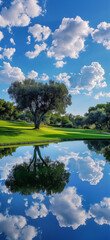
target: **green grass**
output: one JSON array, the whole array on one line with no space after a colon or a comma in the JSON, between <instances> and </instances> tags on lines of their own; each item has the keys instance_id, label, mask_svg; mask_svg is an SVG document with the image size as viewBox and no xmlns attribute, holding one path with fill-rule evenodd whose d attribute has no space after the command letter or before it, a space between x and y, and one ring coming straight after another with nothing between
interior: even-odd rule
<instances>
[{"instance_id":1,"label":"green grass","mask_svg":"<svg viewBox=\"0 0 110 240\"><path fill-rule=\"evenodd\" d=\"M60 128L50 127L40 126L42 127L38 130L33 129L34 127L34 125L23 122L18 122L4 121L0 121L0 144L7 143L11 145L11 143L33 142L38 141L45 141L59 139L103 139L110 139L110 134L104 134L97 130L79 129Z\"/></svg>"}]
</instances>

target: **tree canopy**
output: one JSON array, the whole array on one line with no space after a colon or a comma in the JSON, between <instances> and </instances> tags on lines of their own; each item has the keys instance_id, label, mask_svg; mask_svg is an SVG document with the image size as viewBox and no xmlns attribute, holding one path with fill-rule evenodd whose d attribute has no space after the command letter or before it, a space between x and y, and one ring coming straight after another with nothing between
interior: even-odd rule
<instances>
[{"instance_id":1,"label":"tree canopy","mask_svg":"<svg viewBox=\"0 0 110 240\"><path fill-rule=\"evenodd\" d=\"M34 120L35 128L39 128L41 122L44 115L49 111L59 112L64 115L67 106L72 104L71 103L71 96L68 91L68 90L64 84L62 83L55 82L51 80L47 83L44 84L31 79L27 79L22 82L17 82L19 81L12 82L10 88L9 86L8 92L11 98L15 101L17 105L20 110L28 109L29 108L34 117Z\"/></svg>"}]
</instances>

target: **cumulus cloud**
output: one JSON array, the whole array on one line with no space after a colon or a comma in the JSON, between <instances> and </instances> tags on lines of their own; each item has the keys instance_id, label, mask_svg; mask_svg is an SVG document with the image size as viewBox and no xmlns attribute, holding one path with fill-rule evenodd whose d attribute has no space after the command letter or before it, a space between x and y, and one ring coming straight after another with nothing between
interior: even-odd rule
<instances>
[{"instance_id":1,"label":"cumulus cloud","mask_svg":"<svg viewBox=\"0 0 110 240\"><path fill-rule=\"evenodd\" d=\"M11 4L9 8L5 7L2 8L0 16L0 26L2 27L11 26L9 27L16 26L28 26L30 22L31 18L33 18L39 16L41 14L42 10L38 3L38 0L14 0L10 2L12 3Z\"/></svg>"},{"instance_id":2,"label":"cumulus cloud","mask_svg":"<svg viewBox=\"0 0 110 240\"><path fill-rule=\"evenodd\" d=\"M77 89L71 89L69 92L70 94L75 95L79 95L80 93L81 92Z\"/></svg>"},{"instance_id":3,"label":"cumulus cloud","mask_svg":"<svg viewBox=\"0 0 110 240\"><path fill-rule=\"evenodd\" d=\"M99 204L97 203L91 206L90 209L90 213L94 219L94 220L97 224L101 225L105 224L110 225L110 198L105 197Z\"/></svg>"},{"instance_id":4,"label":"cumulus cloud","mask_svg":"<svg viewBox=\"0 0 110 240\"><path fill-rule=\"evenodd\" d=\"M13 38L10 38L10 42L14 45L15 45L15 42Z\"/></svg>"},{"instance_id":5,"label":"cumulus cloud","mask_svg":"<svg viewBox=\"0 0 110 240\"><path fill-rule=\"evenodd\" d=\"M30 208L25 211L26 215L27 216L31 217L33 219L37 219L38 217L42 218L47 216L48 212L47 208L46 207L43 203L41 203L35 202L37 203L33 203L33 204Z\"/></svg>"},{"instance_id":6,"label":"cumulus cloud","mask_svg":"<svg viewBox=\"0 0 110 240\"><path fill-rule=\"evenodd\" d=\"M98 184L103 177L103 169L105 165L105 161L97 159L92 159L92 157L88 155L85 157L80 156L79 153L77 153L71 152L70 154L63 156L59 156L57 160L65 163L65 166L69 168L69 164L71 166L71 170L76 170L77 173L78 171L79 177L82 181L88 181L91 185L95 185Z\"/></svg>"},{"instance_id":7,"label":"cumulus cloud","mask_svg":"<svg viewBox=\"0 0 110 240\"><path fill-rule=\"evenodd\" d=\"M34 78L38 77L38 72L37 72L33 70L32 71L28 73L28 78L32 79L36 79Z\"/></svg>"},{"instance_id":8,"label":"cumulus cloud","mask_svg":"<svg viewBox=\"0 0 110 240\"><path fill-rule=\"evenodd\" d=\"M0 42L4 37L4 36L2 32L0 30Z\"/></svg>"},{"instance_id":9,"label":"cumulus cloud","mask_svg":"<svg viewBox=\"0 0 110 240\"><path fill-rule=\"evenodd\" d=\"M7 83L11 83L9 82L14 81L18 80L16 81L21 81L25 79L25 77L23 73L20 68L16 67L13 67L9 64L11 63L4 62L3 64L3 68L0 72L0 82Z\"/></svg>"},{"instance_id":10,"label":"cumulus cloud","mask_svg":"<svg viewBox=\"0 0 110 240\"><path fill-rule=\"evenodd\" d=\"M11 203L13 199L14 198L9 198L7 201L8 204L12 204Z\"/></svg>"},{"instance_id":11,"label":"cumulus cloud","mask_svg":"<svg viewBox=\"0 0 110 240\"><path fill-rule=\"evenodd\" d=\"M39 24L35 24L34 26L30 27L29 28L28 32L32 34L36 41L41 42L39 41L44 41L45 40L50 36L51 32L50 28L47 26L42 26Z\"/></svg>"},{"instance_id":12,"label":"cumulus cloud","mask_svg":"<svg viewBox=\"0 0 110 240\"><path fill-rule=\"evenodd\" d=\"M105 97L110 98L110 92L106 93L108 92L102 92L102 91L98 93L93 97L97 100L101 97Z\"/></svg>"},{"instance_id":13,"label":"cumulus cloud","mask_svg":"<svg viewBox=\"0 0 110 240\"><path fill-rule=\"evenodd\" d=\"M82 20L78 15L75 19L73 18L63 18L62 22L58 29L57 28L53 34L53 38L52 45L49 50L48 48L47 56L50 57L54 56L56 60L61 60L65 58L66 57L77 59L79 56L80 51L84 51L85 50L85 46L84 44L87 36L91 33L92 29L89 26L89 22L87 21Z\"/></svg>"},{"instance_id":14,"label":"cumulus cloud","mask_svg":"<svg viewBox=\"0 0 110 240\"><path fill-rule=\"evenodd\" d=\"M15 48L4 48L3 52L3 56L2 54L3 58L6 57L10 60L12 60L12 57L16 50Z\"/></svg>"},{"instance_id":15,"label":"cumulus cloud","mask_svg":"<svg viewBox=\"0 0 110 240\"><path fill-rule=\"evenodd\" d=\"M29 45L31 42L31 37L30 34L27 38L27 42L25 42Z\"/></svg>"},{"instance_id":16,"label":"cumulus cloud","mask_svg":"<svg viewBox=\"0 0 110 240\"><path fill-rule=\"evenodd\" d=\"M26 239L31 240L36 236L37 236L37 232L35 228L36 227L34 227L30 225L25 225L27 224L26 219L25 217L21 216L6 216L0 213L0 233L4 233L8 240L15 240L19 239L24 240Z\"/></svg>"},{"instance_id":17,"label":"cumulus cloud","mask_svg":"<svg viewBox=\"0 0 110 240\"><path fill-rule=\"evenodd\" d=\"M38 80L43 81L48 81L49 80L49 76L45 73L43 73L38 79Z\"/></svg>"},{"instance_id":18,"label":"cumulus cloud","mask_svg":"<svg viewBox=\"0 0 110 240\"><path fill-rule=\"evenodd\" d=\"M83 90L85 89L89 91L90 91L94 88L102 88L107 86L106 82L103 80L105 80L104 76L105 72L101 65L97 62L92 62L91 65L87 66L86 65L82 67L80 73L75 75L71 78L71 83L72 87L76 88L76 87Z\"/></svg>"},{"instance_id":19,"label":"cumulus cloud","mask_svg":"<svg viewBox=\"0 0 110 240\"><path fill-rule=\"evenodd\" d=\"M57 78L55 79L61 82L63 82L68 86L66 87L70 87L70 83L69 79L72 77L66 73L61 73L58 75L53 77Z\"/></svg>"},{"instance_id":20,"label":"cumulus cloud","mask_svg":"<svg viewBox=\"0 0 110 240\"><path fill-rule=\"evenodd\" d=\"M42 194L38 193L34 193L33 195L32 193L32 198L34 199L38 199L42 202L44 200L44 196Z\"/></svg>"},{"instance_id":21,"label":"cumulus cloud","mask_svg":"<svg viewBox=\"0 0 110 240\"><path fill-rule=\"evenodd\" d=\"M62 61L58 61L54 64L56 67L57 68L61 68L68 62L64 61L66 62Z\"/></svg>"},{"instance_id":22,"label":"cumulus cloud","mask_svg":"<svg viewBox=\"0 0 110 240\"><path fill-rule=\"evenodd\" d=\"M9 175L10 172L14 165L15 166L17 164L21 164L25 161L29 161L30 157L31 159L31 154L28 152L27 152L22 156L20 156L16 158L16 157L11 156L11 158L9 157L5 158L4 156L1 160L0 169L0 180L6 180L8 175ZM2 184L0 187L2 189L2 193L4 188L5 191L5 185L3 189Z\"/></svg>"},{"instance_id":23,"label":"cumulus cloud","mask_svg":"<svg viewBox=\"0 0 110 240\"><path fill-rule=\"evenodd\" d=\"M40 53L41 52L45 50L46 50L47 44L46 43L42 43L41 45L36 44L34 47L36 49L33 51L29 51L24 54L28 57L28 58L33 59L39 55Z\"/></svg>"},{"instance_id":24,"label":"cumulus cloud","mask_svg":"<svg viewBox=\"0 0 110 240\"><path fill-rule=\"evenodd\" d=\"M100 44L100 43L103 44L104 47L108 50L110 50L110 23L105 22L101 22L97 27L97 29L96 29L91 33L93 40Z\"/></svg>"},{"instance_id":25,"label":"cumulus cloud","mask_svg":"<svg viewBox=\"0 0 110 240\"><path fill-rule=\"evenodd\" d=\"M51 205L50 208L51 211L53 215L55 215L59 223L60 227L71 227L75 230L76 229L81 225L86 225L86 221L89 217L89 214L83 209L82 202L82 197L77 194L76 189L75 187L68 187L68 188L64 190L61 194L57 194L53 196L50 200Z\"/></svg>"}]
</instances>

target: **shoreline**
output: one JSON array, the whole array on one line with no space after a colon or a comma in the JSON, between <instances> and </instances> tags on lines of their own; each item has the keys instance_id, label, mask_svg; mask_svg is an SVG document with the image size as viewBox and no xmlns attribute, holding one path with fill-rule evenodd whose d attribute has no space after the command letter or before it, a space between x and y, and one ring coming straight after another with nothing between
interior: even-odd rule
<instances>
[{"instance_id":1,"label":"shoreline","mask_svg":"<svg viewBox=\"0 0 110 240\"><path fill-rule=\"evenodd\" d=\"M94 141L101 140L110 140L109 138L105 139L106 138L70 138L66 139L55 139L51 140L37 141L22 142L10 143L3 143L1 144L0 142L0 147L5 146L3 147L7 146L22 145L30 145L31 143L31 145L35 144L48 143L60 142L69 141L77 141L92 140L96 140Z\"/></svg>"}]
</instances>

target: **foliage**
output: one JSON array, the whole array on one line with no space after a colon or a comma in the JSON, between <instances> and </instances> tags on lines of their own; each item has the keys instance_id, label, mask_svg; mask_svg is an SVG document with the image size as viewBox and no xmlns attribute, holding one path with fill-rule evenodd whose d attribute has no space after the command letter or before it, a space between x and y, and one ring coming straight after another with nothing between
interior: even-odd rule
<instances>
[{"instance_id":1,"label":"foliage","mask_svg":"<svg viewBox=\"0 0 110 240\"><path fill-rule=\"evenodd\" d=\"M89 150L94 151L99 154L103 154L103 155L108 162L110 163L110 140L85 140L87 141L83 141L87 144Z\"/></svg>"},{"instance_id":2,"label":"foliage","mask_svg":"<svg viewBox=\"0 0 110 240\"><path fill-rule=\"evenodd\" d=\"M0 159L4 157L5 156L11 155L12 157L12 153L16 151L16 148L14 147L10 147L8 148L0 148Z\"/></svg>"},{"instance_id":3,"label":"foliage","mask_svg":"<svg viewBox=\"0 0 110 240\"><path fill-rule=\"evenodd\" d=\"M50 195L54 193L58 193L62 192L67 183L68 183L70 174L66 172L65 167L66 166L62 163L57 161L53 161L48 157L42 158L40 151L39 146L35 146L34 148L34 152L33 159L30 159L29 163L23 162L25 163L14 166L8 177L8 178L5 183L10 192L16 193L14 192L19 192L23 195L28 195L35 192L39 193L41 190L47 194L48 195ZM39 159L37 156L38 153Z\"/></svg>"},{"instance_id":4,"label":"foliage","mask_svg":"<svg viewBox=\"0 0 110 240\"><path fill-rule=\"evenodd\" d=\"M6 102L4 99L0 99L0 119L3 120L16 120L19 116L20 114L20 110L19 112L16 106L14 106L14 104L10 102Z\"/></svg>"},{"instance_id":5,"label":"foliage","mask_svg":"<svg viewBox=\"0 0 110 240\"><path fill-rule=\"evenodd\" d=\"M58 83L51 80L47 83L43 84L43 83L34 82L36 81L31 79L27 79L22 82L20 82L16 81L12 83L8 90L8 92L10 96L16 103L19 109L22 110L29 108L34 117L34 121L35 127L39 129L40 124L45 114L50 111L59 112L63 114L65 113L65 110L68 105L71 105L71 96L68 92L67 88L66 87L63 83Z\"/></svg>"}]
</instances>

